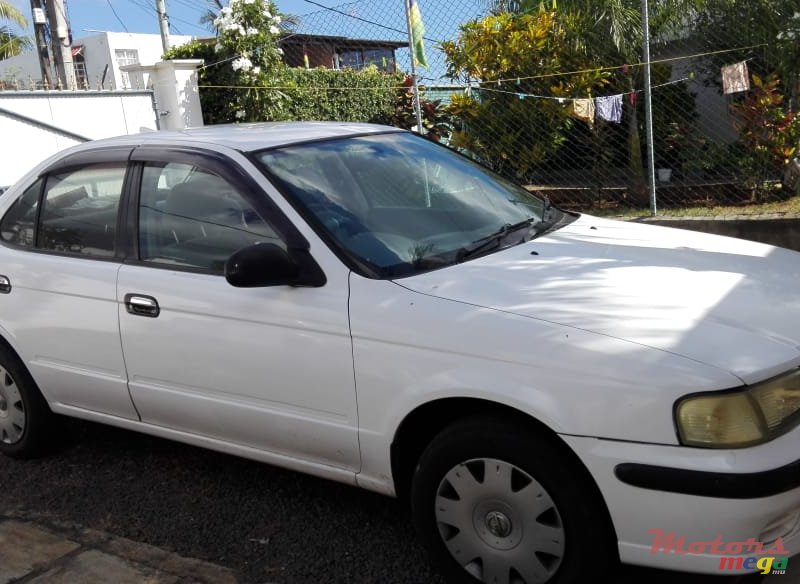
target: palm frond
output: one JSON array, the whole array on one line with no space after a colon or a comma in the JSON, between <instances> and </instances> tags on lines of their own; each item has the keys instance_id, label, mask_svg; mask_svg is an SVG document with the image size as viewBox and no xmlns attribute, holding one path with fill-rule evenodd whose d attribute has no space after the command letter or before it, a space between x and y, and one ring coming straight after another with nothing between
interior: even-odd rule
<instances>
[{"instance_id":1,"label":"palm frond","mask_svg":"<svg viewBox=\"0 0 800 584\"><path fill-rule=\"evenodd\" d=\"M0 26L0 60L6 59L10 57L18 55L33 48L33 43L29 37L17 35L8 26Z\"/></svg>"},{"instance_id":2,"label":"palm frond","mask_svg":"<svg viewBox=\"0 0 800 584\"><path fill-rule=\"evenodd\" d=\"M7 0L0 0L0 21L7 21L15 24L22 28L27 27L28 22L24 14Z\"/></svg>"}]
</instances>

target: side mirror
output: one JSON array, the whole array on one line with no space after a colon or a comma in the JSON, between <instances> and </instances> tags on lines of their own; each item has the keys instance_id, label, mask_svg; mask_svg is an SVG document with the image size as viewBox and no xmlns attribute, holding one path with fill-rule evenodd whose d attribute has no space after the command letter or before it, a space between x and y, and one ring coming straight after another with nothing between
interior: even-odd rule
<instances>
[{"instance_id":1,"label":"side mirror","mask_svg":"<svg viewBox=\"0 0 800 584\"><path fill-rule=\"evenodd\" d=\"M291 253L272 243L258 243L239 250L230 256L224 265L224 274L229 284L236 287L265 287L285 285L296 286L323 286L326 282L325 275L313 259L307 250L292 250Z\"/></svg>"},{"instance_id":2,"label":"side mirror","mask_svg":"<svg viewBox=\"0 0 800 584\"><path fill-rule=\"evenodd\" d=\"M229 257L224 266L224 272L226 279L233 287L263 287L294 284L298 278L299 272L299 266L293 261L285 250L274 244L268 243L259 243L239 250Z\"/></svg>"}]
</instances>

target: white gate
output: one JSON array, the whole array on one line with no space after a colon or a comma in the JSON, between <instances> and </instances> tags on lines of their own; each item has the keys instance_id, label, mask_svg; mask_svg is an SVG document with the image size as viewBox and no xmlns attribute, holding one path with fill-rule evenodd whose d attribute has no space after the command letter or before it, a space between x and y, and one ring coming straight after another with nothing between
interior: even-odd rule
<instances>
[{"instance_id":1,"label":"white gate","mask_svg":"<svg viewBox=\"0 0 800 584\"><path fill-rule=\"evenodd\" d=\"M70 146L90 140L119 135L158 130L158 120L152 91L0 91L0 187L10 185L22 176L33 166L47 157Z\"/></svg>"}]
</instances>

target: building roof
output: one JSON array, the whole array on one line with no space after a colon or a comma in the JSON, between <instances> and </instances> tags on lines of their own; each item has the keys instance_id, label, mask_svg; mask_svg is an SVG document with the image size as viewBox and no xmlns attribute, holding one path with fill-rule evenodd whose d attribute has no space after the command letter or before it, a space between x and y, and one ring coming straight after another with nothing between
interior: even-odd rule
<instances>
[{"instance_id":1,"label":"building roof","mask_svg":"<svg viewBox=\"0 0 800 584\"><path fill-rule=\"evenodd\" d=\"M344 36L326 35L299 33L293 33L281 38L279 42L282 44L298 44L318 42L334 42L339 44L356 45L366 47L382 47L403 48L408 46L408 41L400 41L380 39L367 39L353 38Z\"/></svg>"}]
</instances>

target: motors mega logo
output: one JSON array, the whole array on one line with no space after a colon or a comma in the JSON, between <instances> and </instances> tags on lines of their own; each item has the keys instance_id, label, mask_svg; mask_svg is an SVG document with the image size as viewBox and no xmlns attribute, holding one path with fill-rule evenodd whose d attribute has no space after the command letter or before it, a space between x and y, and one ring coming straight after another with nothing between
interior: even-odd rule
<instances>
[{"instance_id":1,"label":"motors mega logo","mask_svg":"<svg viewBox=\"0 0 800 584\"><path fill-rule=\"evenodd\" d=\"M752 538L745 541L737 541L725 542L720 534L711 541L697 541L687 542L684 536L678 537L674 531L666 533L661 529L651 529L647 532L653 534L654 539L649 553L654 554L661 552L665 554L672 553L681 555L692 554L711 554L720 555L719 570L743 570L758 571L762 574L785 574L788 564L788 553L780 537L767 549L767 545Z\"/></svg>"}]
</instances>

